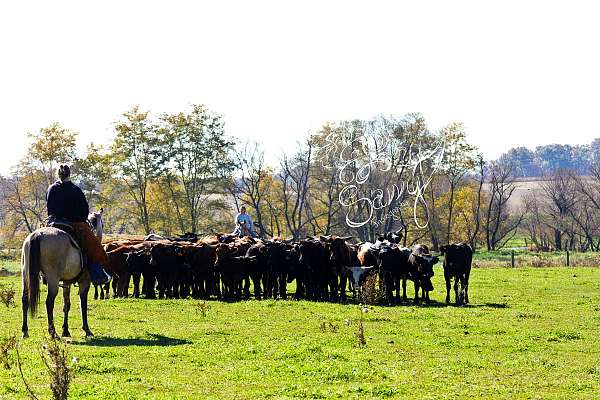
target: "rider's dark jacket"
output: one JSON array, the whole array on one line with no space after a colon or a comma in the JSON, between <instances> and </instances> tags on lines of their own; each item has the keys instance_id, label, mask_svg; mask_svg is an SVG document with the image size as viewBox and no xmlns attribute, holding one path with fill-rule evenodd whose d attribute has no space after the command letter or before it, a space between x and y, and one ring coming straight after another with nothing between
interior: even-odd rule
<instances>
[{"instance_id":1,"label":"rider's dark jacket","mask_svg":"<svg viewBox=\"0 0 600 400\"><path fill-rule=\"evenodd\" d=\"M84 194L81 189L70 181L57 181L49 187L46 195L48 216L51 218L63 218L73 222L82 222L86 221L89 213L89 206Z\"/></svg>"}]
</instances>

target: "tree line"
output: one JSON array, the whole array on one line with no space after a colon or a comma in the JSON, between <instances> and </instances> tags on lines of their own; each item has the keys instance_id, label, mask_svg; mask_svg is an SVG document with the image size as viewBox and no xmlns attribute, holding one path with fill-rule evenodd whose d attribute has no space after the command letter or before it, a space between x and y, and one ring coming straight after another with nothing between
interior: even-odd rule
<instances>
[{"instance_id":1,"label":"tree line","mask_svg":"<svg viewBox=\"0 0 600 400\"><path fill-rule=\"evenodd\" d=\"M539 248L574 248L596 250L600 247L600 236L597 231L599 213L600 169L591 164L592 175L584 177L574 169L559 169L545 180L542 187L520 201L515 201L515 191L519 184L519 164L505 158L488 162L468 140L462 124L454 123L435 131L429 129L422 115L378 116L372 119L329 122L299 140L293 148L281 155L276 165L268 164L260 143L239 140L226 134L222 117L200 103L180 112L155 114L134 107L121 115L113 125L114 135L111 143L100 145L90 143L83 155L77 152L77 134L56 122L30 135L31 145L26 155L7 175L0 178L0 234L4 242L18 244L25 234L45 224L45 190L55 179L55 169L61 163L72 164L73 178L85 192L92 207L105 207L106 231L115 234L161 234L229 232L233 229L233 217L244 204L254 219L257 235L266 238L276 236L300 238L310 235L332 234L351 235L358 240L374 240L382 232L402 230L405 245L426 241L436 251L441 244L463 241L474 247L492 250L502 248L517 234L525 235Z\"/></svg>"},{"instance_id":2,"label":"tree line","mask_svg":"<svg viewBox=\"0 0 600 400\"><path fill-rule=\"evenodd\" d=\"M540 177L552 174L558 170L572 170L579 174L584 175L589 174L592 166L600 160L600 138L597 138L588 145L551 144L549 145L537 146L534 151L524 147L512 148L500 157L501 161L505 163L514 164L515 174L520 177Z\"/></svg>"}]
</instances>

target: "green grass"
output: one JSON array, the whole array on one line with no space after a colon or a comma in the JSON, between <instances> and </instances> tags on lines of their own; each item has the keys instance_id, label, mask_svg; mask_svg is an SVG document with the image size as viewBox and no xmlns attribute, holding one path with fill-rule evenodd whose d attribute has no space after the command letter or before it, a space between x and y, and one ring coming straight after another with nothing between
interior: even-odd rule
<instances>
[{"instance_id":1,"label":"green grass","mask_svg":"<svg viewBox=\"0 0 600 400\"><path fill-rule=\"evenodd\" d=\"M97 336L91 340L84 340L76 305L71 310L72 344L68 345L69 356L78 358L70 394L77 399L174 399L219 398L231 399L292 398L395 398L423 399L486 398L593 399L600 393L600 268L506 268L473 269L469 307L447 307L439 303L445 296L441 268L436 268L434 306L373 307L365 316L366 348L357 348L356 323L360 313L356 305L283 301L245 301L237 303L208 302L211 307L205 318L197 311L199 302L192 300L145 300L125 299L90 302L90 326ZM39 356L39 346L47 336L45 318L43 314L30 322L30 338L20 343L26 377L40 398L49 398L48 379ZM0 399L27 398L17 370L0 369ZM6 308L0 307L0 338L20 332L20 307ZM20 286L20 277L0 278L0 283ZM60 301L56 308L56 328L62 324ZM321 331L321 322L326 322L327 330Z\"/></svg>"}]
</instances>

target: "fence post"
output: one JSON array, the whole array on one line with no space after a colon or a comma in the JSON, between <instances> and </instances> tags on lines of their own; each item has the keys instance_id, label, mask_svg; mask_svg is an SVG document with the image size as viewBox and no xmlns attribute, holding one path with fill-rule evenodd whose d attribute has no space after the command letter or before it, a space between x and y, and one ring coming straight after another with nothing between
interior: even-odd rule
<instances>
[{"instance_id":1,"label":"fence post","mask_svg":"<svg viewBox=\"0 0 600 400\"><path fill-rule=\"evenodd\" d=\"M566 255L566 264L568 268L570 265L570 254L568 249L567 248Z\"/></svg>"},{"instance_id":2,"label":"fence post","mask_svg":"<svg viewBox=\"0 0 600 400\"><path fill-rule=\"evenodd\" d=\"M511 250L511 265L513 269L515 266L515 261L514 250Z\"/></svg>"}]
</instances>

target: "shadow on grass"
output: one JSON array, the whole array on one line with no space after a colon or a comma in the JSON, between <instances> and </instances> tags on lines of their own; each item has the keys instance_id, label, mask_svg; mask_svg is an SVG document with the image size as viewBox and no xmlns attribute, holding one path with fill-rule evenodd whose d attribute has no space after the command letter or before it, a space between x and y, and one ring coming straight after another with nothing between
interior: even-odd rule
<instances>
[{"instance_id":1,"label":"shadow on grass","mask_svg":"<svg viewBox=\"0 0 600 400\"><path fill-rule=\"evenodd\" d=\"M128 338L120 338L104 336L93 337L85 341L75 343L77 344L91 346L109 347L132 346L175 346L179 345L190 344L190 341L183 339L172 338L157 334L147 334L148 337Z\"/></svg>"},{"instance_id":2,"label":"shadow on grass","mask_svg":"<svg viewBox=\"0 0 600 400\"><path fill-rule=\"evenodd\" d=\"M505 303L485 302L487 303L475 304L477 305L468 304L463 307L472 308L495 308L500 309L509 308L509 304Z\"/></svg>"}]
</instances>

